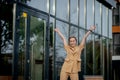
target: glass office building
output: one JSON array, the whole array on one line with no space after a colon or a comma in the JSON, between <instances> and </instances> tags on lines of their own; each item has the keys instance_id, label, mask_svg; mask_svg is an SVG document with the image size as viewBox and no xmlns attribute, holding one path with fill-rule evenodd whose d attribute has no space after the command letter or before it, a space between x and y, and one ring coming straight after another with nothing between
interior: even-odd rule
<instances>
[{"instance_id":1,"label":"glass office building","mask_svg":"<svg viewBox=\"0 0 120 80\"><path fill-rule=\"evenodd\" d=\"M1 65L0 72L0 79L4 79L4 80L8 78L12 80L59 80L61 67L66 56L61 39L60 38L54 31L54 28L59 28L66 38L70 36L75 36L77 39L77 44L79 44L80 43L82 38L89 29L91 25L95 25L96 26L96 30L91 33L87 39L86 42L84 50L82 51L82 55L80 56L82 60L82 69L81 73L79 73L80 80L82 80L87 76L102 76L104 80L112 80L111 76L112 49L112 42L111 44L112 36L112 9L115 5L115 2L111 0L103 0L105 1L97 0L14 0L16 1L10 0L2 0L0 3L0 11L1 9L0 15L1 37L1 42L0 65Z\"/></svg>"}]
</instances>

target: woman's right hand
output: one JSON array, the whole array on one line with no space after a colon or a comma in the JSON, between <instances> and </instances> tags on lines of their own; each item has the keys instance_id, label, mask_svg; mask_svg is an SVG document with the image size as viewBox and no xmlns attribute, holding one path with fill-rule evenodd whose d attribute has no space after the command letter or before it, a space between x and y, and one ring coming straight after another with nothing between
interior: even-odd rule
<instances>
[{"instance_id":1,"label":"woman's right hand","mask_svg":"<svg viewBox=\"0 0 120 80\"><path fill-rule=\"evenodd\" d=\"M54 29L55 32L59 32L59 29L57 28Z\"/></svg>"}]
</instances>

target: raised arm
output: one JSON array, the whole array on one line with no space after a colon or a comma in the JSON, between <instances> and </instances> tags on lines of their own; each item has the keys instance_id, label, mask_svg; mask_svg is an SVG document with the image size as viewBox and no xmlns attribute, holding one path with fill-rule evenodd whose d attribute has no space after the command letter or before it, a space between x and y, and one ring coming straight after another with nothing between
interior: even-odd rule
<instances>
[{"instance_id":1,"label":"raised arm","mask_svg":"<svg viewBox=\"0 0 120 80\"><path fill-rule=\"evenodd\" d=\"M84 36L79 46L83 46L82 47L85 45L86 39L90 33L94 30L95 30L96 27L95 26L91 26L89 30Z\"/></svg>"},{"instance_id":2,"label":"raised arm","mask_svg":"<svg viewBox=\"0 0 120 80\"><path fill-rule=\"evenodd\" d=\"M65 37L63 35L57 27L56 29L53 30L58 33L58 34L61 38L65 47L67 44Z\"/></svg>"}]
</instances>

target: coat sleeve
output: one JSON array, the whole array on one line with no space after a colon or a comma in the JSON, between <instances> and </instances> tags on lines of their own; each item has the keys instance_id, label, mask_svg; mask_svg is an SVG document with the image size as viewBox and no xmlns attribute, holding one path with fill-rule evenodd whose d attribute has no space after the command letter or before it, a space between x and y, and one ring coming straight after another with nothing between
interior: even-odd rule
<instances>
[{"instance_id":1,"label":"coat sleeve","mask_svg":"<svg viewBox=\"0 0 120 80\"><path fill-rule=\"evenodd\" d=\"M67 54L69 47L68 45L64 45L64 50L65 48Z\"/></svg>"},{"instance_id":2,"label":"coat sleeve","mask_svg":"<svg viewBox=\"0 0 120 80\"><path fill-rule=\"evenodd\" d=\"M84 45L79 45L79 49L82 50L84 49Z\"/></svg>"}]
</instances>

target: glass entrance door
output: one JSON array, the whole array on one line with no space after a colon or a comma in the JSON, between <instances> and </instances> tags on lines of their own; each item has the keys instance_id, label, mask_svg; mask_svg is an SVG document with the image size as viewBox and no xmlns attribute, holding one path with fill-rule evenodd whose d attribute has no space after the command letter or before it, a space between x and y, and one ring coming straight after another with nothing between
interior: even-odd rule
<instances>
[{"instance_id":1,"label":"glass entrance door","mask_svg":"<svg viewBox=\"0 0 120 80\"><path fill-rule=\"evenodd\" d=\"M48 35L49 31L48 33L48 17L44 16L44 14L40 13L36 12L38 13L32 12L34 10L31 10L31 12L29 12L30 10L25 9L20 12L20 17L18 31L19 34L16 35L19 35L19 39L18 43L15 43L19 45L18 54L18 66L16 66L18 70L18 80L44 80L44 79L49 77L47 77L48 75L48 68L49 62L48 64L49 60L49 54ZM46 55L47 53L48 55Z\"/></svg>"},{"instance_id":2,"label":"glass entrance door","mask_svg":"<svg viewBox=\"0 0 120 80\"><path fill-rule=\"evenodd\" d=\"M43 80L44 76L43 77L44 69L44 64L43 66L44 62L44 55L45 51L44 53L45 49L45 21L40 18L39 18L32 16L30 18L30 48L29 50L31 58L30 56L30 58L31 62L30 60L31 72L31 79L34 80Z\"/></svg>"}]
</instances>

